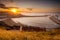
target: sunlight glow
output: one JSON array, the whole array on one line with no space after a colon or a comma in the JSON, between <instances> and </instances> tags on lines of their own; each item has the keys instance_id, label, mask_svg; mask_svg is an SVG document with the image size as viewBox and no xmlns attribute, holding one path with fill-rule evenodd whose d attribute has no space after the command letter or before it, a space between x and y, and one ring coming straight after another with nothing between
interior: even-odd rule
<instances>
[{"instance_id":1,"label":"sunlight glow","mask_svg":"<svg viewBox=\"0 0 60 40\"><path fill-rule=\"evenodd\" d=\"M16 13L17 11L17 9L11 9L11 12Z\"/></svg>"}]
</instances>

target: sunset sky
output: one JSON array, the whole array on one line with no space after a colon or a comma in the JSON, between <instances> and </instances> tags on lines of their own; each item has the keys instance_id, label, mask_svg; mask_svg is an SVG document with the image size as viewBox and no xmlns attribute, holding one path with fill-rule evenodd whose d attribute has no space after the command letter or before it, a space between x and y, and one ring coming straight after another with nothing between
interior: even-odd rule
<instances>
[{"instance_id":1,"label":"sunset sky","mask_svg":"<svg viewBox=\"0 0 60 40\"><path fill-rule=\"evenodd\" d=\"M32 0L24 0L26 1L22 0L0 0L0 3L2 3L9 7L16 7L20 8L20 9L25 11L26 9L24 8L34 8L33 11L34 12L43 12L48 11L49 12L50 11L54 11L52 12L56 11L59 11L60 7L59 9L60 6L58 5L60 4L59 1L44 1L34 0L36 1ZM51 10L49 10L49 9L50 9Z\"/></svg>"},{"instance_id":2,"label":"sunset sky","mask_svg":"<svg viewBox=\"0 0 60 40\"><path fill-rule=\"evenodd\" d=\"M36 8L45 7L49 7L54 6L52 7L56 6L55 7L59 5L59 1L41 1L35 0L37 1L29 0L25 0L27 1L21 0L0 0L0 3L3 3L8 6L13 6L25 8Z\"/></svg>"}]
</instances>

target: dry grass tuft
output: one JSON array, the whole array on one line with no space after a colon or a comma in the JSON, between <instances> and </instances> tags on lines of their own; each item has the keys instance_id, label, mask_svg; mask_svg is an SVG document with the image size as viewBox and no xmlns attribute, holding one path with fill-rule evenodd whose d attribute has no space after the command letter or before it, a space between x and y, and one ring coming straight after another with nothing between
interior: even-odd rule
<instances>
[{"instance_id":1,"label":"dry grass tuft","mask_svg":"<svg viewBox=\"0 0 60 40\"><path fill-rule=\"evenodd\" d=\"M0 29L0 40L60 40L60 32L59 31L55 31L45 32L22 32L15 30L11 30L9 31Z\"/></svg>"}]
</instances>

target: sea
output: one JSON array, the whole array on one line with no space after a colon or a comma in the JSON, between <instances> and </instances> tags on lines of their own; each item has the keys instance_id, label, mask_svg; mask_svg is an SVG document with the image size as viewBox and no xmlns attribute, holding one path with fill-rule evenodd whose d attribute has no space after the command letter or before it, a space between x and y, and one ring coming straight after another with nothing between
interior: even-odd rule
<instances>
[{"instance_id":1,"label":"sea","mask_svg":"<svg viewBox=\"0 0 60 40\"><path fill-rule=\"evenodd\" d=\"M21 13L22 15L31 16L44 16L42 17L26 17L14 18L12 20L17 23L21 22L19 23L29 26L31 26L43 28L56 28L60 27L60 25L51 20L49 17L53 16L58 15L58 17L56 17L59 21L60 19L60 13ZM48 16L45 16L46 15Z\"/></svg>"}]
</instances>

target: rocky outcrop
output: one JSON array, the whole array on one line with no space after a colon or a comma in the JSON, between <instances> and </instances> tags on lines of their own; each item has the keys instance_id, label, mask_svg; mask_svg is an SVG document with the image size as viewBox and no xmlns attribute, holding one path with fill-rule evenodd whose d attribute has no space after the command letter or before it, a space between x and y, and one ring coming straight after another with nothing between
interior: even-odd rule
<instances>
[{"instance_id":1,"label":"rocky outcrop","mask_svg":"<svg viewBox=\"0 0 60 40\"><path fill-rule=\"evenodd\" d=\"M51 16L50 19L57 24L60 25L60 20L58 20L55 16Z\"/></svg>"}]
</instances>

